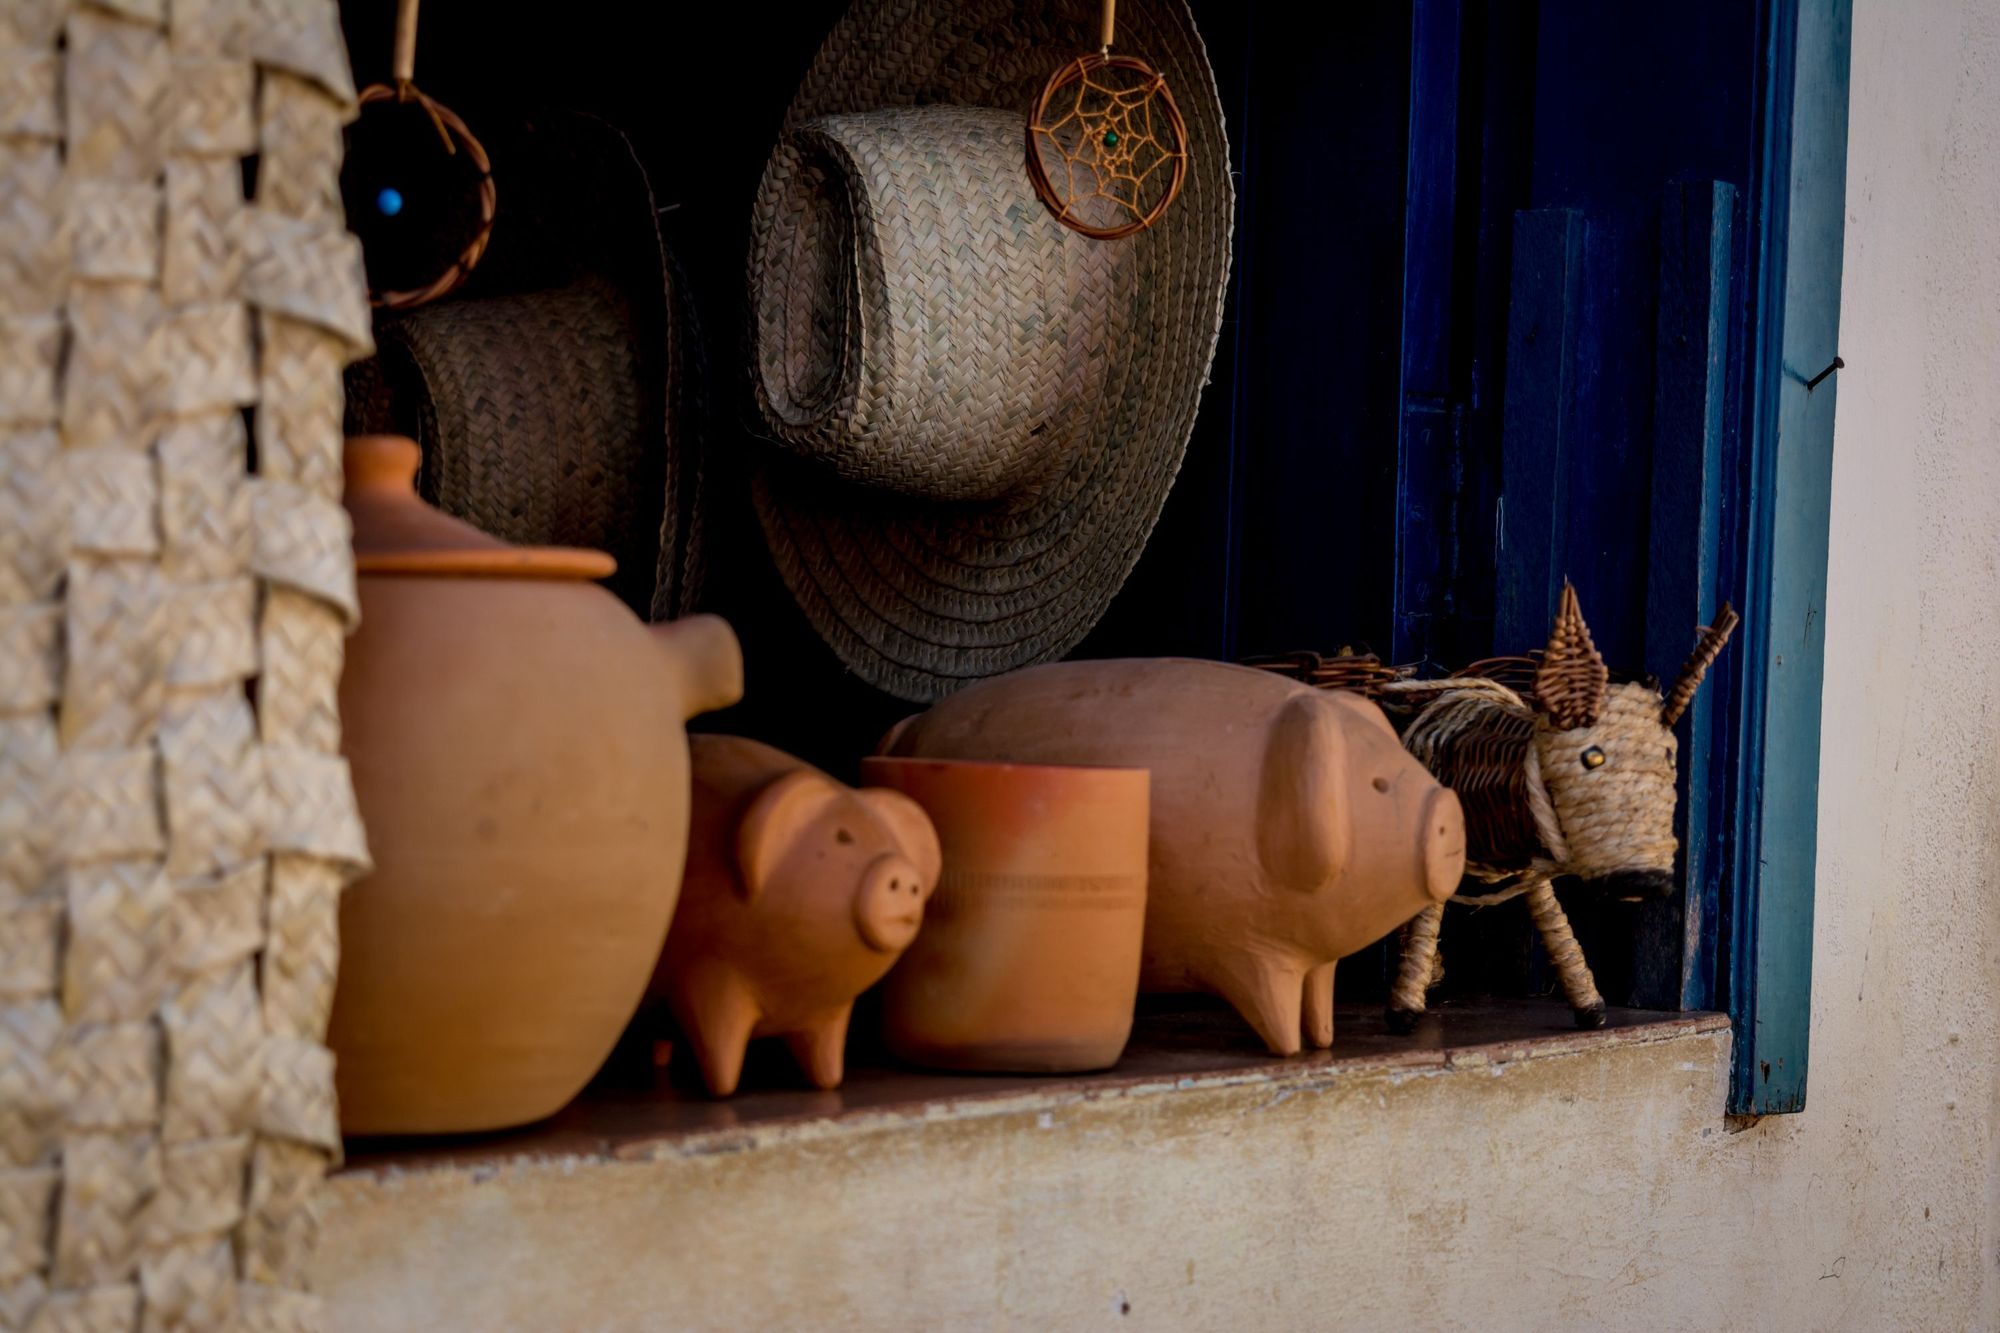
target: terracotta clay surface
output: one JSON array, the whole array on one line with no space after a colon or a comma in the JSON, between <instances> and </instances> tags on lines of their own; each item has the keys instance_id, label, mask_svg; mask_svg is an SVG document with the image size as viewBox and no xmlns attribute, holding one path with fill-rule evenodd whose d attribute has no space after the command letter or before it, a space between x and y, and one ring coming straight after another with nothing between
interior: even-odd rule
<instances>
[{"instance_id":1,"label":"terracotta clay surface","mask_svg":"<svg viewBox=\"0 0 2000 1333\"><path fill-rule=\"evenodd\" d=\"M355 522L363 625L350 642L339 700L343 739L377 869L343 896L341 969L331 1027L343 1127L354 1134L457 1132L521 1125L559 1110L597 1070L640 1000L676 904L687 838L688 764L684 720L741 697L741 658L729 626L710 616L647 628L590 578L608 571L609 559L594 552L515 550L421 505L410 488L418 452L408 440L372 436L348 442L349 508Z\"/></svg>"},{"instance_id":2,"label":"terracotta clay surface","mask_svg":"<svg viewBox=\"0 0 2000 1333\"><path fill-rule=\"evenodd\" d=\"M1149 886L1141 985L1147 991L1209 990L1227 998L1279 1055L1332 1044L1333 965L1452 893L1465 867L1464 824L1458 801L1405 752L1380 710L1363 700L1229 664L1180 658L1053 663L970 686L891 731L884 752L903 756L1144 767L1152 773Z\"/></svg>"},{"instance_id":3,"label":"terracotta clay surface","mask_svg":"<svg viewBox=\"0 0 2000 1333\"><path fill-rule=\"evenodd\" d=\"M895 791L851 788L773 747L733 736L699 736L692 739L693 813L684 892L655 975L653 992L666 1000L691 1044L711 1093L728 1097L738 1086L747 1044L754 1037L781 1036L814 1087L838 1088L843 1076L845 1036L854 999L883 976L917 935L941 869L938 839L922 807Z\"/></svg>"},{"instance_id":4,"label":"terracotta clay surface","mask_svg":"<svg viewBox=\"0 0 2000 1333\"><path fill-rule=\"evenodd\" d=\"M1049 766L877 757L863 763L865 781L905 792L923 806L937 826L945 868L923 932L884 984L883 1011L887 1046L900 1058L930 1067L999 1072L1078 1072L1115 1065L1130 1033L1137 994L1145 919L1150 777L1145 769Z\"/></svg>"}]
</instances>

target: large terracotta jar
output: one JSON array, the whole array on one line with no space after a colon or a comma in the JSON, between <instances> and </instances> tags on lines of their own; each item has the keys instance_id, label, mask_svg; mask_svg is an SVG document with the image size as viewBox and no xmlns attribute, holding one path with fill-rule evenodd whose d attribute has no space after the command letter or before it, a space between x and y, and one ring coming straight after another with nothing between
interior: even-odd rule
<instances>
[{"instance_id":1,"label":"large terracotta jar","mask_svg":"<svg viewBox=\"0 0 2000 1333\"><path fill-rule=\"evenodd\" d=\"M610 556L584 550L512 547L421 504L412 487L419 450L407 439L364 436L346 446L348 508L354 520L362 625L350 643L339 697L344 739L376 869L343 897L341 966L331 1028L344 1129L354 1135L489 1130L543 1118L567 1103L598 1069L641 1000L676 907L689 831L689 756L684 721L740 698L742 666L734 633L713 616L647 627L595 582L613 571Z\"/></svg>"},{"instance_id":2,"label":"large terracotta jar","mask_svg":"<svg viewBox=\"0 0 2000 1333\"><path fill-rule=\"evenodd\" d=\"M864 782L904 793L930 814L942 850L943 871L922 930L884 983L883 1015L886 1043L900 1059L929 1067L996 1072L1070 1072L1107 1068L1117 1062L1130 1035L1139 987L1147 904L1150 774L1143 768L1084 767L876 757L863 761Z\"/></svg>"}]
</instances>

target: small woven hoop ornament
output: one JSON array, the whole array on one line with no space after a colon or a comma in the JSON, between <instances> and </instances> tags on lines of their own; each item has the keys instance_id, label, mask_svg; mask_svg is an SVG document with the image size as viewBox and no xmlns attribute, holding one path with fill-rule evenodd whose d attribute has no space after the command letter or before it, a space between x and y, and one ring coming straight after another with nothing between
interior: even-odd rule
<instances>
[{"instance_id":1,"label":"small woven hoop ornament","mask_svg":"<svg viewBox=\"0 0 2000 1333\"><path fill-rule=\"evenodd\" d=\"M1141 58L1113 54L1116 0L1103 0L1100 52L1077 57L1050 76L1028 120L1026 165L1036 194L1060 223L1093 239L1110 240L1129 236L1154 225L1178 196L1188 173L1187 127L1164 76Z\"/></svg>"},{"instance_id":2,"label":"small woven hoop ornament","mask_svg":"<svg viewBox=\"0 0 2000 1333\"><path fill-rule=\"evenodd\" d=\"M488 246L497 209L497 192L487 151L460 116L415 87L414 67L419 0L399 0L391 82L374 84L361 91L357 99L360 109L383 102L416 103L431 117L448 154L456 155L461 147L479 171L480 225L453 263L433 281L421 287L397 291L369 291L370 303L377 308L400 310L423 305L455 290L470 276Z\"/></svg>"}]
</instances>

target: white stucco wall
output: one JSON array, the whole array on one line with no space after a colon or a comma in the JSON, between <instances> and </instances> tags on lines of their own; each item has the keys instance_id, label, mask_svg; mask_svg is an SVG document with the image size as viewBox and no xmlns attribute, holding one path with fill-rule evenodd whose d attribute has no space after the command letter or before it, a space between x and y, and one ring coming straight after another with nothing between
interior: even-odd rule
<instances>
[{"instance_id":1,"label":"white stucco wall","mask_svg":"<svg viewBox=\"0 0 2000 1333\"><path fill-rule=\"evenodd\" d=\"M1530 1063L1500 1076L1380 1080L1252 1109L1240 1094L1193 1097L1135 1121L1083 1110L1032 1121L1039 1134L992 1119L882 1163L858 1148L798 1146L771 1158L690 1158L633 1171L537 1168L518 1191L415 1179L337 1183L321 1274L345 1328L497 1326L510 1308L522 1327L754 1325L1245 1327L2000 1329L2000 593L2000 0L1856 0L1845 278L1832 528L1810 1096L1805 1114L1726 1128L1721 1118L1722 1037L1634 1050L1603 1064ZM510 1277L540 1289L535 1301L503 1291ZM590 1280L549 1286L577 1264Z\"/></svg>"},{"instance_id":2,"label":"white stucco wall","mask_svg":"<svg viewBox=\"0 0 2000 1333\"><path fill-rule=\"evenodd\" d=\"M1804 1116L1768 1120L1731 1144L1745 1159L1737 1204L1752 1210L1768 1273L1738 1272L1744 1306L1782 1327L2000 1328L2000 725L2000 216L2000 7L1991 0L1856 0L1846 243L1828 603L1810 1094Z\"/></svg>"},{"instance_id":3,"label":"white stucco wall","mask_svg":"<svg viewBox=\"0 0 2000 1333\"><path fill-rule=\"evenodd\" d=\"M2000 5L1991 0L1855 0L1840 384L1831 529L1809 1104L1803 1116L1771 1118L1728 1140L1712 1169L1717 1226L1662 1262L1703 1276L1701 1293L1658 1282L1663 1314L1705 1308L1719 1291L1734 1324L1801 1329L2000 1328L2000 812L2000 135Z\"/></svg>"}]
</instances>

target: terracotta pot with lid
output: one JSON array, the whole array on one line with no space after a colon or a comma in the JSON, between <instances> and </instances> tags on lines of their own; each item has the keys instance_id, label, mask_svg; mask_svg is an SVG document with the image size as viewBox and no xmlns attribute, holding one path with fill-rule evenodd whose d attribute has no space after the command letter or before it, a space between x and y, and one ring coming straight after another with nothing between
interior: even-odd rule
<instances>
[{"instance_id":1,"label":"terracotta pot with lid","mask_svg":"<svg viewBox=\"0 0 2000 1333\"><path fill-rule=\"evenodd\" d=\"M598 1069L642 998L678 900L689 831L688 717L735 703L743 692L740 650L729 626L711 615L647 627L595 581L613 572L611 557L589 550L513 547L421 503L412 487L420 452L408 439L374 436L347 443L347 507L353 519L363 624L349 644L339 699L345 743L376 869L343 897L341 967L331 1029L344 1130L357 1134L456 1132L501 1128L548 1116L572 1098Z\"/></svg>"}]
</instances>

